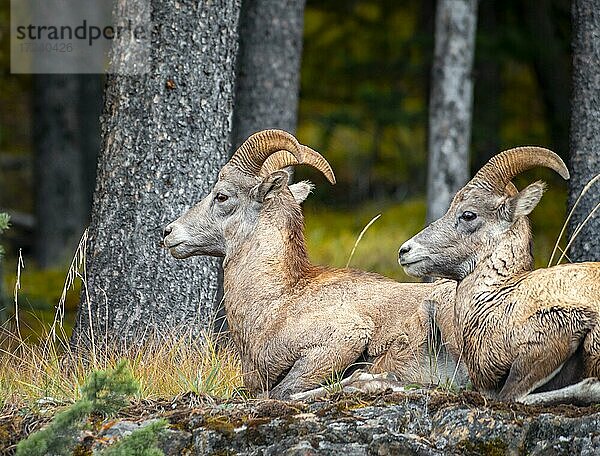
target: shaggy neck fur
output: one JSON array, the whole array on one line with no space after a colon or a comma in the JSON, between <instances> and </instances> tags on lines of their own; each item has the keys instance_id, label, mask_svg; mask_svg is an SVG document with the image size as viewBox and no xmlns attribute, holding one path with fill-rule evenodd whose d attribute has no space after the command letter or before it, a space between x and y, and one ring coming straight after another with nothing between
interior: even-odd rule
<instances>
[{"instance_id":1,"label":"shaggy neck fur","mask_svg":"<svg viewBox=\"0 0 600 456\"><path fill-rule=\"evenodd\" d=\"M499 295L509 292L522 275L533 269L533 260L531 250L531 232L528 219L524 217L514 224L507 232L502 235L500 242L483 249L474 269L465 279L458 283L455 304L455 328L464 328L461 336L457 335L459 340L473 336L473 340L477 340L485 335L472 333L495 328L496 324L482 324L481 320L492 318L497 318L497 312L493 311L500 306L507 305L507 301L503 299L498 299Z\"/></svg>"},{"instance_id":2,"label":"shaggy neck fur","mask_svg":"<svg viewBox=\"0 0 600 456\"><path fill-rule=\"evenodd\" d=\"M267 201L259 216L258 222L241 245L224 258L224 302L229 322L233 332L238 328L248 329L254 325L254 330L259 330L266 320L275 318L279 308L285 301L285 297L293 293L306 282L312 269L307 255L303 231L303 218L300 206L294 200L290 192L283 192L272 199Z\"/></svg>"}]
</instances>

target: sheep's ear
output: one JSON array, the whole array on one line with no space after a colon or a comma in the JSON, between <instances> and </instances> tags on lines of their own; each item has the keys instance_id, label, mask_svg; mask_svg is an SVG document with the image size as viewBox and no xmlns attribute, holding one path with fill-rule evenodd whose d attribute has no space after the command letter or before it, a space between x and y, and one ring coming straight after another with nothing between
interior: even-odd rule
<instances>
[{"instance_id":1,"label":"sheep's ear","mask_svg":"<svg viewBox=\"0 0 600 456\"><path fill-rule=\"evenodd\" d=\"M252 195L258 202L263 202L277 195L281 190L287 186L289 175L285 170L278 170L265 177L262 182L252 189Z\"/></svg>"},{"instance_id":2,"label":"sheep's ear","mask_svg":"<svg viewBox=\"0 0 600 456\"><path fill-rule=\"evenodd\" d=\"M514 196L509 198L506 202L507 212L511 221L514 221L520 217L529 215L537 205L541 199L546 188L546 184L541 181L537 181L525 188Z\"/></svg>"},{"instance_id":3,"label":"sheep's ear","mask_svg":"<svg viewBox=\"0 0 600 456\"><path fill-rule=\"evenodd\" d=\"M289 190L290 190L296 202L299 204L303 203L311 192L315 186L309 181L302 181L297 183L296 183L289 186Z\"/></svg>"}]
</instances>

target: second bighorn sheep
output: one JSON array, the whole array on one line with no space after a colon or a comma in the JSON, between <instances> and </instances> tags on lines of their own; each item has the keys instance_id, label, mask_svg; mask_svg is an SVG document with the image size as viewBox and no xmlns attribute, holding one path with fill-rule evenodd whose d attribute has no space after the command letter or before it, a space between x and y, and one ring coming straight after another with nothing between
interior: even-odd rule
<instances>
[{"instance_id":1,"label":"second bighorn sheep","mask_svg":"<svg viewBox=\"0 0 600 456\"><path fill-rule=\"evenodd\" d=\"M509 182L518 174L537 166L550 167L567 180L570 174L559 156L548 150L537 147L520 147L503 152L492 158L454 198L447 213L401 246L398 261L411 275L443 277L458 281L455 306L455 322L456 338L463 351L463 356L474 386L480 390L503 400L537 402L534 392L555 390L580 381L584 378L600 376L600 263L566 264L532 271L531 233L527 216L541 199L545 186L542 182L535 182L519 192ZM580 390L584 396L590 392L590 381L584 381ZM597 398L599 389L596 383L593 391Z\"/></svg>"},{"instance_id":2,"label":"second bighorn sheep","mask_svg":"<svg viewBox=\"0 0 600 456\"><path fill-rule=\"evenodd\" d=\"M432 352L428 339L437 331L426 303L436 292L440 301L438 318L442 329L452 326L451 308L455 284L447 282L440 284L399 283L375 274L349 269L337 269L311 265L307 255L303 231L303 218L300 204L310 192L312 186L304 181L288 186L288 174L282 168L300 164L309 165L322 172L332 184L336 181L328 162L315 151L301 144L290 134L279 130L266 130L248 137L220 172L218 180L210 194L165 229L164 244L177 259L196 255L224 257L224 305L233 341L239 350L245 385L254 394L268 391L271 397L282 398L316 387L336 371L342 371L363 357L373 362L372 372L394 371L402 381L430 383L453 378L457 368L453 361L440 363L439 371L430 365Z\"/></svg>"}]
</instances>

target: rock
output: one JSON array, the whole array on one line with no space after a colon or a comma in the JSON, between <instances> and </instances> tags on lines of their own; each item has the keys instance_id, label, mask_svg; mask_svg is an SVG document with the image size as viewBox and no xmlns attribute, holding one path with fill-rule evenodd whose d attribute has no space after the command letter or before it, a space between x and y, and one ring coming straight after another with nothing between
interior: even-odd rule
<instances>
[{"instance_id":1,"label":"rock","mask_svg":"<svg viewBox=\"0 0 600 456\"><path fill-rule=\"evenodd\" d=\"M371 397L363 395L340 395L308 404L267 400L228 403L196 402L187 405L178 403L177 408L147 401L122 411L125 417L100 425L100 431L87 431L84 442L93 442L92 448L96 450L115 441L158 418L164 418L170 423L169 430L162 435L158 445L168 455L198 455L289 456L336 455L350 456L377 455L412 455L416 456L477 455L549 455L600 455L600 407L559 406L550 408L485 401L479 394L465 391L457 395L438 391L419 390L414 392L387 394Z\"/></svg>"},{"instance_id":2,"label":"rock","mask_svg":"<svg viewBox=\"0 0 600 456\"><path fill-rule=\"evenodd\" d=\"M378 401L374 404L339 402L319 402L308 406L305 412L262 420L255 418L248 420L228 419L223 415L208 417L202 426L192 430L195 455L225 454L254 455L333 455L356 456L369 455L398 455L440 456L451 454L480 455L505 455L530 454L545 455L600 454L600 412L596 409L563 408L556 413L542 413L541 409L524 406L495 403L484 406L450 398L437 404L430 403L431 394L397 395L395 403Z\"/></svg>"}]
</instances>

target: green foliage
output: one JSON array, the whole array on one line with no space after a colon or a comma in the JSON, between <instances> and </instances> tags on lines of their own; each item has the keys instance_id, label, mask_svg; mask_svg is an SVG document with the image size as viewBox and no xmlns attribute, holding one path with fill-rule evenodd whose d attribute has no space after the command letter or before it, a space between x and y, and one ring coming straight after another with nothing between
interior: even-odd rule
<instances>
[{"instance_id":1,"label":"green foliage","mask_svg":"<svg viewBox=\"0 0 600 456\"><path fill-rule=\"evenodd\" d=\"M9 228L10 217L8 214L4 213L0 213L0 235L6 230ZM5 251L2 245L0 245L0 258L4 255Z\"/></svg>"},{"instance_id":2,"label":"green foliage","mask_svg":"<svg viewBox=\"0 0 600 456\"><path fill-rule=\"evenodd\" d=\"M89 401L78 401L67 409L57 414L52 422L45 428L31 435L25 440L20 442L17 447L16 456L43 456L47 454L66 456L71 454L71 450L75 443L74 438L86 419L93 410L93 404Z\"/></svg>"},{"instance_id":3,"label":"green foliage","mask_svg":"<svg viewBox=\"0 0 600 456\"><path fill-rule=\"evenodd\" d=\"M39 341L53 321L56 312L55 305L59 301L65 280L66 266L61 268L40 269L26 259L26 267L20 278L21 285L19 295L19 318L21 322L21 331L24 337L32 342ZM65 333L69 335L76 316L76 312L80 295L80 282L77 281L67 295L65 303L65 318L63 322ZM13 290L15 286L16 276L14 268L4 267L4 290ZM7 259L12 262L12 258Z\"/></svg>"},{"instance_id":4,"label":"green foliage","mask_svg":"<svg viewBox=\"0 0 600 456\"><path fill-rule=\"evenodd\" d=\"M135 431L115 444L105 450L100 454L103 456L161 456L165 454L159 449L155 447L160 433L164 430L167 425L167 420L158 420L147 425L142 428Z\"/></svg>"},{"instance_id":5,"label":"green foliage","mask_svg":"<svg viewBox=\"0 0 600 456\"><path fill-rule=\"evenodd\" d=\"M398 264L396 252L401 244L422 229L425 223L425 202L419 198L413 198L400 203L390 202L373 202L354 207L351 211L329 208L322 205L313 205L309 203L304 207L307 245L310 258L316 264L344 267L359 233L372 218L378 214L383 214L365 233L357 247L349 267L380 273L400 281L415 281L413 277L408 276ZM565 203L558 204L565 201L565 189L550 188L531 215L532 228L534 233L534 250L535 268L546 267L551 253L565 218ZM522 188L535 178L530 177L518 182L518 187ZM544 173L540 178L547 178L550 173Z\"/></svg>"},{"instance_id":6,"label":"green foliage","mask_svg":"<svg viewBox=\"0 0 600 456\"><path fill-rule=\"evenodd\" d=\"M126 361L120 361L114 370L110 370L93 372L89 377L81 389L82 397L72 405L56 415L51 423L43 429L30 435L27 439L20 442L17 447L16 456L42 456L47 454L62 455L70 455L75 442L75 438L78 432L85 424L87 419L91 413L100 413L108 415L114 415L127 404L127 397L136 393L140 387L133 378ZM140 435L146 438L154 436L155 440L159 428L155 426ZM139 452L137 453L114 453L117 454L155 455L162 453ZM136 436L133 442L139 441L140 436Z\"/></svg>"},{"instance_id":7,"label":"green foliage","mask_svg":"<svg viewBox=\"0 0 600 456\"><path fill-rule=\"evenodd\" d=\"M364 234L350 263L350 267L379 273L401 281L414 281L415 279L406 275L397 262L396 252L401 244L420 230L425 222L425 202L421 199L413 199L401 203L385 202L371 203L358 206L349 211L306 205L305 213L306 237L309 255L312 261L317 264L339 267L344 267L360 232L375 215L382 214L369 228Z\"/></svg>"},{"instance_id":8,"label":"green foliage","mask_svg":"<svg viewBox=\"0 0 600 456\"><path fill-rule=\"evenodd\" d=\"M127 361L121 360L114 370L98 371L92 372L84 385L81 389L82 397L81 401L87 401L93 404L93 411L105 415L114 415L122 408L127 405L127 398L135 394L139 391L139 384L133 377L130 369L128 368Z\"/></svg>"}]
</instances>

